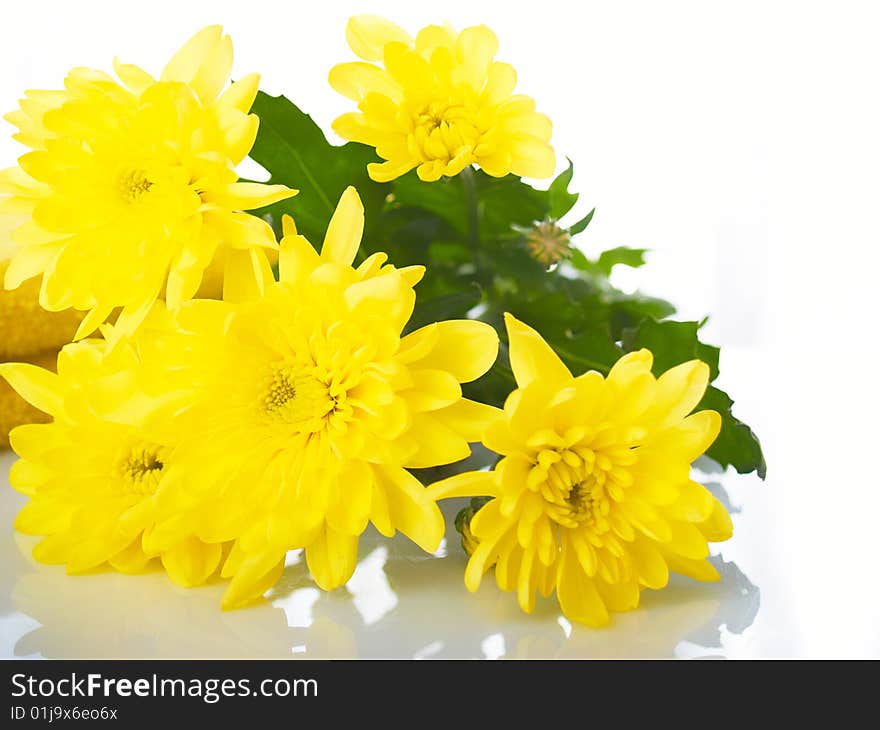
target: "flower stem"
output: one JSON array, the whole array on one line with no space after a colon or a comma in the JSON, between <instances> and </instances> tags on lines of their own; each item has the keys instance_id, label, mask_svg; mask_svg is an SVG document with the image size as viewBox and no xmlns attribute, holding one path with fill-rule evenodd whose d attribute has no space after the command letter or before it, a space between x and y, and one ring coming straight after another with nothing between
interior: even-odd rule
<instances>
[{"instance_id":1,"label":"flower stem","mask_svg":"<svg viewBox=\"0 0 880 730\"><path fill-rule=\"evenodd\" d=\"M474 263L479 269L478 255L479 257L479 217L478 200L476 188L476 182L473 167L467 166L460 174L465 195L468 212L469 243L474 261Z\"/></svg>"},{"instance_id":2,"label":"flower stem","mask_svg":"<svg viewBox=\"0 0 880 730\"><path fill-rule=\"evenodd\" d=\"M562 357L586 366L605 375L609 373L610 369L607 365L581 356L561 348L555 341L552 348Z\"/></svg>"}]
</instances>

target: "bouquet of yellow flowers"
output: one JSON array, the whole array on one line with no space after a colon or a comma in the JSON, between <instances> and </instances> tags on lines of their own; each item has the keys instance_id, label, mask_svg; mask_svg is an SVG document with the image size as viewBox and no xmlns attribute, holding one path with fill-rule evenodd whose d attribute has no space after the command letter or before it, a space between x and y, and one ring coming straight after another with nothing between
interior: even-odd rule
<instances>
[{"instance_id":1,"label":"bouquet of yellow flowers","mask_svg":"<svg viewBox=\"0 0 880 730\"><path fill-rule=\"evenodd\" d=\"M176 584L194 587L217 575L229 582L221 606L232 610L258 600L280 577L288 550L303 549L315 584L330 591L346 583L355 569L359 537L370 524L388 538L400 531L425 551L436 552L446 530L438 500L472 498L455 522L469 557L464 583L475 591L486 571L527 610L554 591L566 616L595 627L638 605L641 589L665 587L671 572L717 581L707 543L729 539L733 526L723 505L691 477L690 464L703 454L742 473L766 471L758 438L731 414L731 398L710 384L718 375L719 349L699 341L700 322L676 321L670 303L612 287L612 267L643 265L642 249L613 248L590 260L572 243L589 226L594 210L568 223L579 196L571 191L572 164L541 190L522 178L551 179L557 167L549 119L517 88L516 70L496 58L499 41L488 27L427 26L414 35L378 16L356 16L345 30L356 59L330 69L329 84L356 107L332 123L346 145L332 146L314 122L288 99L261 93L257 74L229 83L233 43L216 25L191 37L156 77L136 66L115 62L114 73L75 67L58 90L29 91L8 118L28 151L0 175L0 215L14 222L3 242L5 294L0 299L0 375L36 412L1 406L20 423L8 436L19 459L11 468L10 483L30 498L14 522L20 532L40 536L34 558L79 573L105 564L135 574L158 562ZM236 168L248 155L270 173L268 184L240 179Z\"/></svg>"}]
</instances>

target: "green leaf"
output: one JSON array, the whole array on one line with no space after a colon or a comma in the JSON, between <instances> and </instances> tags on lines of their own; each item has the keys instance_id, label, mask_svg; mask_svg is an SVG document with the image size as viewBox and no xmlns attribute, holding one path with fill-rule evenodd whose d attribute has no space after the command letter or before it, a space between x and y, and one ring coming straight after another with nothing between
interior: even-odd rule
<instances>
[{"instance_id":1,"label":"green leaf","mask_svg":"<svg viewBox=\"0 0 880 730\"><path fill-rule=\"evenodd\" d=\"M476 179L476 186L480 209L480 239L490 246L509 235L515 226L528 227L549 217L550 213L549 192L536 190L513 174L502 178L493 178L477 170Z\"/></svg>"},{"instance_id":2,"label":"green leaf","mask_svg":"<svg viewBox=\"0 0 880 730\"><path fill-rule=\"evenodd\" d=\"M670 320L659 322L647 318L636 328L623 333L623 345L627 352L645 347L654 354L654 370L659 374L677 365L692 359L699 359L708 364L710 368L710 382L718 378L719 348L702 343L697 336L702 323L690 321L681 322Z\"/></svg>"},{"instance_id":3,"label":"green leaf","mask_svg":"<svg viewBox=\"0 0 880 730\"><path fill-rule=\"evenodd\" d=\"M437 321L466 318L468 313L481 299L480 291L476 287L472 287L467 290L435 298L419 301L417 298L417 304L412 317L406 327L406 331L410 332Z\"/></svg>"},{"instance_id":4,"label":"green leaf","mask_svg":"<svg viewBox=\"0 0 880 730\"><path fill-rule=\"evenodd\" d=\"M556 220L560 219L573 208L578 199L579 195L568 191L568 187L573 176L573 163L569 159L569 167L556 178L554 180L548 188L549 206L549 216Z\"/></svg>"},{"instance_id":5,"label":"green leaf","mask_svg":"<svg viewBox=\"0 0 880 730\"><path fill-rule=\"evenodd\" d=\"M462 237L467 236L468 222L467 203L463 186L459 177L447 178L428 183L419 179L414 170L392 182L393 207L409 207L428 211L444 219Z\"/></svg>"},{"instance_id":6,"label":"green leaf","mask_svg":"<svg viewBox=\"0 0 880 730\"><path fill-rule=\"evenodd\" d=\"M723 390L710 386L696 410L716 410L722 417L722 428L716 440L706 453L710 457L723 466L732 466L740 473L749 473L755 470L761 479L765 479L767 468L759 440L750 427L739 420L732 414L733 401Z\"/></svg>"},{"instance_id":7,"label":"green leaf","mask_svg":"<svg viewBox=\"0 0 880 730\"><path fill-rule=\"evenodd\" d=\"M580 249L572 249L572 253L567 262L576 269L580 271L589 271L591 268L591 263Z\"/></svg>"},{"instance_id":8,"label":"green leaf","mask_svg":"<svg viewBox=\"0 0 880 730\"><path fill-rule=\"evenodd\" d=\"M593 273L607 278L611 273L614 267L618 265L624 265L634 268L642 267L645 262L644 256L648 249L640 249L624 247L617 247L602 252L596 261L591 261L584 255L572 256L571 263L579 270Z\"/></svg>"},{"instance_id":9,"label":"green leaf","mask_svg":"<svg viewBox=\"0 0 880 730\"><path fill-rule=\"evenodd\" d=\"M632 268L637 268L643 266L645 262L644 256L647 250L641 249L622 247L617 247L605 251L601 253L596 263L598 270L608 277L615 265L623 264Z\"/></svg>"},{"instance_id":10,"label":"green leaf","mask_svg":"<svg viewBox=\"0 0 880 730\"><path fill-rule=\"evenodd\" d=\"M366 164L377 160L374 149L355 143L349 143L340 147L331 145L315 122L284 96L275 97L259 92L251 110L260 117L259 131L249 156L271 173L270 183L285 184L300 191L297 196L260 210L257 214L269 214L277 229L282 214L287 213L292 215L300 232L316 245L321 242L335 207L345 188L351 185L356 187L365 206L368 220L377 218L389 186L370 181Z\"/></svg>"},{"instance_id":11,"label":"green leaf","mask_svg":"<svg viewBox=\"0 0 880 730\"><path fill-rule=\"evenodd\" d=\"M479 206L479 237L484 246L490 247L502 240L513 238L515 226L528 227L551 216L550 192L537 190L525 183L518 176L510 175L503 178L494 178L478 170L473 171ZM463 239L469 235L469 218L468 203L461 175L435 182L422 182L413 171L392 182L394 206L420 208L443 218Z\"/></svg>"},{"instance_id":12,"label":"green leaf","mask_svg":"<svg viewBox=\"0 0 880 730\"><path fill-rule=\"evenodd\" d=\"M595 213L595 208L593 208L585 217L574 224L568 229L571 236L577 235L585 230L592 220Z\"/></svg>"}]
</instances>

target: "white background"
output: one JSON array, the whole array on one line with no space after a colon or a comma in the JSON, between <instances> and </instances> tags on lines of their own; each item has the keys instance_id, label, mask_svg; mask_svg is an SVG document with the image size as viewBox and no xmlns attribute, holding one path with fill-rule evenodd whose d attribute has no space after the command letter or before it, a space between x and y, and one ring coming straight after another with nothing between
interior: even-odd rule
<instances>
[{"instance_id":1,"label":"white background","mask_svg":"<svg viewBox=\"0 0 880 730\"><path fill-rule=\"evenodd\" d=\"M374 2L152 2L30 2L4 4L0 29L0 107L11 111L24 88L56 88L71 65L109 69L114 55L156 73L186 37L208 23L223 23L235 42L235 76L259 70L265 91L289 95L326 130L334 116L350 106L325 83L331 65L352 58L343 38L346 18L357 11L384 14L410 30L445 19L460 27L485 21L501 38L500 58L517 67L521 86L554 121L554 141L562 168L566 155L574 160L583 213L595 204L597 216L580 243L589 254L618 244L652 249L647 268L619 273L619 283L672 299L686 318L712 317L705 334L723 347L721 384L738 400L738 414L762 435L770 470L766 484L752 477L725 480L741 511L736 535L726 552L761 590L762 608L749 631L724 638L728 655L880 655L875 548L880 502L874 457L878 437L877 332L878 202L880 198L880 24L871 3L695 2ZM0 140L0 163L12 164L20 152L7 130Z\"/></svg>"}]
</instances>

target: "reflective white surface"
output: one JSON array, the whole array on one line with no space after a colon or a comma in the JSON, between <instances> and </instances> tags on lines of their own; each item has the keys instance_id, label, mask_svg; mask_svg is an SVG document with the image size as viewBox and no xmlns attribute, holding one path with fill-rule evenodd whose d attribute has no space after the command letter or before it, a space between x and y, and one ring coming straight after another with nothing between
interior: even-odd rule
<instances>
[{"instance_id":1,"label":"reflective white surface","mask_svg":"<svg viewBox=\"0 0 880 730\"><path fill-rule=\"evenodd\" d=\"M880 627L876 608L880 590L873 578L872 527L880 500L874 481L858 462L839 458L852 435L844 429L824 429L792 405L791 395L807 393L808 372L778 370L761 354L730 349L723 360L726 381L740 398L740 410L763 437L771 473L765 484L753 476L702 472L699 477L731 505L735 537L715 549L722 582L708 585L678 577L665 591L645 591L640 609L614 617L609 627L598 631L568 623L552 600L540 601L531 617L519 612L514 595L501 593L489 578L473 596L463 586L464 555L451 522L461 502L446 502L448 539L437 556L426 555L401 535L390 542L371 530L362 539L358 569L346 587L327 595L312 583L299 552L291 552L284 576L262 604L228 614L219 610L222 582L187 591L172 584L161 571L132 577L107 571L69 577L61 567L36 564L29 555L35 539L15 534L10 525L24 498L7 486L6 475L14 457L0 452L0 655L22 657L345 657L484 658L880 656ZM832 413L834 398L855 407L860 380L856 378L827 393L814 390L810 399L817 412Z\"/></svg>"},{"instance_id":2,"label":"reflective white surface","mask_svg":"<svg viewBox=\"0 0 880 730\"><path fill-rule=\"evenodd\" d=\"M520 613L513 595L501 593L489 579L475 596L466 591L462 578L465 560L451 522L460 502L447 503L448 540L435 557L423 553L403 536L388 541L371 530L362 541L358 568L346 587L327 595L312 583L299 551L291 552L284 575L262 605L226 614L218 609L223 583L186 591L172 584L160 570L136 577L102 571L82 576L67 576L62 567L37 565L28 554L36 540L12 533L10 521L24 499L7 487L2 491L3 593L0 597L0 652L16 657L396 657L429 658L708 656L723 654L725 636L747 632L760 608L760 592L735 564L717 560L724 579L720 584L702 584L677 579L666 591L645 594L643 609L616 617L610 629L595 631L569 624L552 601L542 601L531 617ZM7 452L0 459L5 473L13 458Z\"/></svg>"},{"instance_id":3,"label":"reflective white surface","mask_svg":"<svg viewBox=\"0 0 880 730\"><path fill-rule=\"evenodd\" d=\"M0 489L0 655L20 657L314 657L486 658L880 656L880 632L876 620L876 587L848 583L848 572L830 576L816 556L816 522L784 519L786 511L797 514L797 494L779 493L779 484L736 475L703 474L701 479L732 506L735 534L713 559L723 575L720 584L706 584L676 577L665 591L645 591L640 609L614 617L609 628L593 630L566 622L553 600L541 601L531 617L519 612L514 595L501 593L488 578L476 594L469 594L461 581L465 560L451 522L461 502L453 500L444 505L449 527L447 541L436 556L426 555L401 535L389 541L370 530L362 539L358 569L348 585L331 594L321 592L311 581L299 551L291 553L283 577L262 604L228 614L218 610L223 583L187 590L173 585L160 570L135 577L104 571L82 576L67 576L62 567L38 565L29 555L35 540L14 533L10 523L24 499L4 483ZM833 546L848 538L843 524L820 535ZM864 555L830 554L830 561L865 560ZM3 479L14 457L6 451L0 457Z\"/></svg>"}]
</instances>

